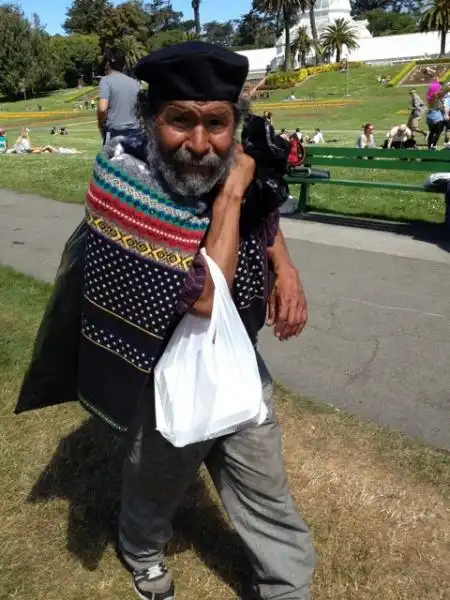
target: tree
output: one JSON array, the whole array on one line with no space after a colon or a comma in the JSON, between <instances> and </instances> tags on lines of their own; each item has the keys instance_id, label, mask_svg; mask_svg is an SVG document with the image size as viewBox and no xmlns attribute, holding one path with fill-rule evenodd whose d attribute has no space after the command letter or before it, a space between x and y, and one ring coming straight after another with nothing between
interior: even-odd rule
<instances>
[{"instance_id":1,"label":"tree","mask_svg":"<svg viewBox=\"0 0 450 600\"><path fill-rule=\"evenodd\" d=\"M149 27L153 35L154 35L162 31L167 31L173 29L180 29L182 25L182 21L183 13L178 11L174 11L171 1L161 0L153 0L151 4L144 6L149 19Z\"/></svg>"},{"instance_id":2,"label":"tree","mask_svg":"<svg viewBox=\"0 0 450 600\"><path fill-rule=\"evenodd\" d=\"M147 51L143 44L137 40L134 36L130 35L124 35L117 44L117 46L123 53L125 57L125 72L132 74L135 66L139 60L141 58L147 54Z\"/></svg>"},{"instance_id":3,"label":"tree","mask_svg":"<svg viewBox=\"0 0 450 600\"><path fill-rule=\"evenodd\" d=\"M78 33L85 34L96 33L99 24L106 10L111 7L109 0L73 0L72 4L67 11L67 17L63 26L67 33Z\"/></svg>"},{"instance_id":4,"label":"tree","mask_svg":"<svg viewBox=\"0 0 450 600\"><path fill-rule=\"evenodd\" d=\"M226 47L230 47L233 43L234 35L233 21L229 21L222 23L215 21L204 23L203 29L204 33L203 39L208 42Z\"/></svg>"},{"instance_id":5,"label":"tree","mask_svg":"<svg viewBox=\"0 0 450 600\"><path fill-rule=\"evenodd\" d=\"M105 10L97 28L102 52L107 47L112 47L117 46L124 36L128 37L132 36L137 44L146 47L148 42L149 34L149 21L148 16L140 2L132 1L127 1L115 7L110 7ZM128 46L132 41L128 40Z\"/></svg>"},{"instance_id":6,"label":"tree","mask_svg":"<svg viewBox=\"0 0 450 600\"><path fill-rule=\"evenodd\" d=\"M31 91L31 95L36 95L45 91L55 89L63 84L62 70L55 65L51 44L51 37L44 29L37 14L33 14L32 23L30 27L30 46L31 62L24 80L26 88Z\"/></svg>"},{"instance_id":7,"label":"tree","mask_svg":"<svg viewBox=\"0 0 450 600\"><path fill-rule=\"evenodd\" d=\"M294 41L291 48L293 53L300 53L300 63L301 67L306 66L307 57L313 49L316 51L316 56L317 54L322 55L322 49L320 43L318 43L309 36L307 28L304 26L299 28L297 32L297 36Z\"/></svg>"},{"instance_id":8,"label":"tree","mask_svg":"<svg viewBox=\"0 0 450 600\"><path fill-rule=\"evenodd\" d=\"M357 31L352 27L351 22L343 18L339 18L327 27L321 37L321 41L323 48L331 54L336 53L336 63L340 62L342 53L344 46L350 51L359 47L357 40Z\"/></svg>"},{"instance_id":9,"label":"tree","mask_svg":"<svg viewBox=\"0 0 450 600\"><path fill-rule=\"evenodd\" d=\"M382 11L414 15L420 15L423 8L424 0L351 0L352 12L352 16L362 16L371 11Z\"/></svg>"},{"instance_id":10,"label":"tree","mask_svg":"<svg viewBox=\"0 0 450 600\"><path fill-rule=\"evenodd\" d=\"M291 53L290 30L291 27L299 9L301 8L303 0L254 0L254 7L258 10L265 13L275 15L281 18L283 25L285 37L285 50L283 70L288 70L291 66Z\"/></svg>"},{"instance_id":11,"label":"tree","mask_svg":"<svg viewBox=\"0 0 450 600\"><path fill-rule=\"evenodd\" d=\"M162 30L150 37L148 48L150 52L161 48L186 41L188 38L188 34L180 28L176 29Z\"/></svg>"},{"instance_id":12,"label":"tree","mask_svg":"<svg viewBox=\"0 0 450 600\"><path fill-rule=\"evenodd\" d=\"M273 15L267 15L261 14L256 10L252 8L247 14L243 15L238 24L233 45L237 47L256 48L260 48L273 47L275 43L277 35L277 18Z\"/></svg>"},{"instance_id":13,"label":"tree","mask_svg":"<svg viewBox=\"0 0 450 600\"><path fill-rule=\"evenodd\" d=\"M51 42L52 53L54 62L58 70L62 72L65 82L68 87L75 87L79 79L81 78L88 83L92 83L94 74L96 73L101 52L98 35L92 34L86 35L82 34L74 34L66 36L57 35L52 37Z\"/></svg>"},{"instance_id":14,"label":"tree","mask_svg":"<svg viewBox=\"0 0 450 600\"><path fill-rule=\"evenodd\" d=\"M368 20L368 28L373 37L409 33L413 33L419 30L418 20L412 14L392 12L393 11L388 12L380 10L374 10L361 15Z\"/></svg>"},{"instance_id":15,"label":"tree","mask_svg":"<svg viewBox=\"0 0 450 600\"><path fill-rule=\"evenodd\" d=\"M201 34L200 10L200 1L202 0L192 0L192 6L194 13L195 27L195 31L198 36Z\"/></svg>"},{"instance_id":16,"label":"tree","mask_svg":"<svg viewBox=\"0 0 450 600\"><path fill-rule=\"evenodd\" d=\"M446 41L447 33L450 28L450 0L432 0L426 7L426 9L420 21L420 30L425 32L432 31L439 32L440 38L440 57L444 56L446 52Z\"/></svg>"},{"instance_id":17,"label":"tree","mask_svg":"<svg viewBox=\"0 0 450 600\"><path fill-rule=\"evenodd\" d=\"M317 30L316 22L315 17L315 10L316 0L301 0L300 5L302 11L304 14L307 10L309 12L309 16L311 32L312 38L314 42L315 54L315 58L316 64L318 64L321 56L321 47Z\"/></svg>"}]
</instances>

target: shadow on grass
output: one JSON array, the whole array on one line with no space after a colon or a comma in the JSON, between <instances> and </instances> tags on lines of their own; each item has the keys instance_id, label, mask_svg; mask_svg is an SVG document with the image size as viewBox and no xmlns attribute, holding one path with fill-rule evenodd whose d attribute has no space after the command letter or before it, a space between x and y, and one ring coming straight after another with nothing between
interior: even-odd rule
<instances>
[{"instance_id":1,"label":"shadow on grass","mask_svg":"<svg viewBox=\"0 0 450 600\"><path fill-rule=\"evenodd\" d=\"M86 569L93 570L97 568L108 545L116 546L122 465L125 454L125 438L117 436L106 426L91 417L84 424L61 441L53 458L31 490L27 500L33 503L51 500L56 498L68 500L69 508L67 535L67 545L69 552L77 557ZM176 554L192 547L205 563L212 570L237 592L241 593L241 582L248 567L247 559L239 539L224 520L202 479L198 477L190 489L174 520L175 535L167 550L167 555Z\"/></svg>"},{"instance_id":2,"label":"shadow on grass","mask_svg":"<svg viewBox=\"0 0 450 600\"><path fill-rule=\"evenodd\" d=\"M446 251L450 253L450 232L443 223L431 223L420 220L403 220L389 221L366 213L356 214L344 214L330 210L323 211L315 208L309 212L290 215L284 217L289 219L307 221L347 227L360 228L376 231L381 231L410 237L417 240L435 244Z\"/></svg>"}]
</instances>

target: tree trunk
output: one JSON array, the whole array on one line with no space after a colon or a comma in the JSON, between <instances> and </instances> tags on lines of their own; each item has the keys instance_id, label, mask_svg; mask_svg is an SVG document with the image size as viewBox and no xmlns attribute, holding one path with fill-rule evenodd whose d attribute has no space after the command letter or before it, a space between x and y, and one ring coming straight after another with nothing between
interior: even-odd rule
<instances>
[{"instance_id":1,"label":"tree trunk","mask_svg":"<svg viewBox=\"0 0 450 600\"><path fill-rule=\"evenodd\" d=\"M200 0L192 0L192 7L194 11L195 26L195 30L197 35L200 36L201 32L200 13L199 7L200 5Z\"/></svg>"},{"instance_id":2,"label":"tree trunk","mask_svg":"<svg viewBox=\"0 0 450 600\"><path fill-rule=\"evenodd\" d=\"M338 47L336 49L336 62L337 64L340 63L341 55L341 49L342 48Z\"/></svg>"},{"instance_id":3,"label":"tree trunk","mask_svg":"<svg viewBox=\"0 0 450 600\"><path fill-rule=\"evenodd\" d=\"M283 70L288 71L290 67L290 58L291 54L290 41L290 22L289 13L286 7L283 7L283 17L285 33L285 49L284 66Z\"/></svg>"},{"instance_id":4,"label":"tree trunk","mask_svg":"<svg viewBox=\"0 0 450 600\"><path fill-rule=\"evenodd\" d=\"M446 52L446 37L447 33L446 29L442 29L441 32L441 40L440 57L444 57Z\"/></svg>"},{"instance_id":5,"label":"tree trunk","mask_svg":"<svg viewBox=\"0 0 450 600\"><path fill-rule=\"evenodd\" d=\"M315 18L315 14L314 10L315 0L314 0L310 2L309 14L310 20L311 33L313 40L317 43L319 42L316 24ZM315 54L315 60L317 66L319 63L319 55L316 47L314 50Z\"/></svg>"},{"instance_id":6,"label":"tree trunk","mask_svg":"<svg viewBox=\"0 0 450 600\"><path fill-rule=\"evenodd\" d=\"M301 53L301 67L305 67L306 63L306 54L305 50L302 50Z\"/></svg>"}]
</instances>

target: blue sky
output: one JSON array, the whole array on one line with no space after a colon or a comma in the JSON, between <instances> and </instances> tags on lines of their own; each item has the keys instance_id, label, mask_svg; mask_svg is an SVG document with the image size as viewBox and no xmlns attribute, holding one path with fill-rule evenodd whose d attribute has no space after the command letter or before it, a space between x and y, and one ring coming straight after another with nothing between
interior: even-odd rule
<instances>
[{"instance_id":1,"label":"blue sky","mask_svg":"<svg viewBox=\"0 0 450 600\"><path fill-rule=\"evenodd\" d=\"M46 24L48 33L58 33L62 32L61 26L65 19L66 8L71 4L70 0L18 0L27 17L31 17L32 13L36 12L41 18L42 23ZM251 0L202 0L200 8L202 21L206 22L214 20L223 21L230 19L236 19L250 10ZM193 14L191 4L191 0L172 0L174 10L183 11L185 19L191 19ZM121 1L113 1L114 4L119 4Z\"/></svg>"}]
</instances>

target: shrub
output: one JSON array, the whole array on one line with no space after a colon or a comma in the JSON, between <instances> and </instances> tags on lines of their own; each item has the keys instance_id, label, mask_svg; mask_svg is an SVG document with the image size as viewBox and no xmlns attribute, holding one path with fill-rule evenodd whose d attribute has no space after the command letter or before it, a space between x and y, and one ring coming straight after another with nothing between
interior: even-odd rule
<instances>
[{"instance_id":1,"label":"shrub","mask_svg":"<svg viewBox=\"0 0 450 600\"><path fill-rule=\"evenodd\" d=\"M71 103L85 96L93 91L98 86L87 86L76 92L76 93L65 100L65 103Z\"/></svg>"},{"instance_id":2,"label":"shrub","mask_svg":"<svg viewBox=\"0 0 450 600\"><path fill-rule=\"evenodd\" d=\"M416 65L416 61L411 61L413 62L408 63L405 65L403 67L391 80L388 85L390 87L394 87L398 85L409 73Z\"/></svg>"},{"instance_id":3,"label":"shrub","mask_svg":"<svg viewBox=\"0 0 450 600\"><path fill-rule=\"evenodd\" d=\"M341 67L341 63L332 63L313 66L284 72L280 71L269 74L266 81L266 84L269 89L282 89L295 86L303 81L310 76L339 70ZM350 68L356 68L360 67L365 63L359 62L349 63Z\"/></svg>"},{"instance_id":4,"label":"shrub","mask_svg":"<svg viewBox=\"0 0 450 600\"><path fill-rule=\"evenodd\" d=\"M416 64L441 64L450 63L450 58L437 58L435 59L426 59L418 60L417 59Z\"/></svg>"}]
</instances>

